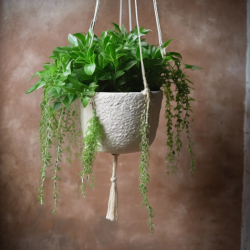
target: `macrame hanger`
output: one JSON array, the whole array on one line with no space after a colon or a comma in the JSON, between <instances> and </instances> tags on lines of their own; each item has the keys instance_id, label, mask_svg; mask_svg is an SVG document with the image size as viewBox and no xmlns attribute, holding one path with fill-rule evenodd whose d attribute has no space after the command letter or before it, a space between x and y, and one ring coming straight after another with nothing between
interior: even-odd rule
<instances>
[{"instance_id":1,"label":"macrame hanger","mask_svg":"<svg viewBox=\"0 0 250 250\"><path fill-rule=\"evenodd\" d=\"M135 0L135 8L136 20L138 33L139 45L140 52L141 66L143 80L144 86L144 91L143 89L142 93L145 97L147 104L146 121L147 126L148 124L149 116L150 98L150 88L149 90L145 74L145 70L143 61L143 57L141 45L140 32L138 16L137 4L137 0Z\"/></svg>"},{"instance_id":2,"label":"macrame hanger","mask_svg":"<svg viewBox=\"0 0 250 250\"><path fill-rule=\"evenodd\" d=\"M106 217L106 219L113 221L118 219L118 195L116 179L117 180L116 176L117 162L117 161L119 154L112 154L113 156L113 161L112 176L110 180L112 184L111 184L109 200L108 205L108 209Z\"/></svg>"},{"instance_id":3,"label":"macrame hanger","mask_svg":"<svg viewBox=\"0 0 250 250\"><path fill-rule=\"evenodd\" d=\"M153 0L154 9L156 21L158 34L159 46L161 46L161 51L162 57L165 57L166 56L166 52L164 48L162 46L163 42L162 41L162 36L160 24L158 13L157 4L157 0Z\"/></svg>"},{"instance_id":4,"label":"macrame hanger","mask_svg":"<svg viewBox=\"0 0 250 250\"><path fill-rule=\"evenodd\" d=\"M119 154L111 154L113 155L113 159L112 176L110 180L111 182L110 192L108 204L108 209L106 217L107 220L113 221L118 219L118 196L117 185L116 180L117 180L116 176L117 162ZM121 30L122 28L122 0L120 0L120 7L119 22L119 26ZM130 30L132 30L131 13L131 9L130 0L129 1L129 20Z\"/></svg>"},{"instance_id":5,"label":"macrame hanger","mask_svg":"<svg viewBox=\"0 0 250 250\"><path fill-rule=\"evenodd\" d=\"M106 214L106 219L113 221L118 219L118 196L116 178L117 161L119 154L113 154L113 164L111 182L110 194L109 198L107 216ZM133 0L135 1L135 8L136 20L138 35L140 53L141 65L142 74L144 89L142 93L145 97L147 107L146 114L146 125L148 125L149 119L150 96L151 95L150 90L147 83L143 59L142 49L141 45L139 21L138 19L137 0ZM153 0L155 14L158 33L159 45L162 46L162 37L160 25L157 8L157 4L156 0ZM96 3L94 17L91 23L89 31L92 35L91 44L92 44L94 37L93 32L97 16L100 0L96 0ZM128 0L129 18L129 27L130 31L132 30L131 7L131 2L132 1ZM122 0L120 0L120 5L119 26L121 30L122 24ZM165 56L166 54L165 50L161 47L162 56ZM94 109L94 103L92 103L93 107Z\"/></svg>"}]
</instances>

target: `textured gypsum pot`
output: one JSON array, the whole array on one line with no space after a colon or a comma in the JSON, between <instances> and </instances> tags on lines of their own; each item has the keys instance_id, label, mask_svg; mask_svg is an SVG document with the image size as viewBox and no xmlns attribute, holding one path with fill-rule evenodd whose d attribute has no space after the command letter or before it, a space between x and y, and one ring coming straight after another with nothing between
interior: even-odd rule
<instances>
[{"instance_id":1,"label":"textured gypsum pot","mask_svg":"<svg viewBox=\"0 0 250 250\"><path fill-rule=\"evenodd\" d=\"M98 92L85 109L81 104L81 126L84 134L88 126L88 121L93 115L93 108L92 101L94 104L98 118L103 128L103 134L98 151L115 154L123 154L137 152L141 151L139 147L141 141L140 132L141 116L145 103L145 96L140 92L127 92L123 93L105 92ZM151 94L150 118L149 125L150 125L149 140L150 145L152 144L155 138L158 125L162 99L163 97L162 91L152 91Z\"/></svg>"}]
</instances>

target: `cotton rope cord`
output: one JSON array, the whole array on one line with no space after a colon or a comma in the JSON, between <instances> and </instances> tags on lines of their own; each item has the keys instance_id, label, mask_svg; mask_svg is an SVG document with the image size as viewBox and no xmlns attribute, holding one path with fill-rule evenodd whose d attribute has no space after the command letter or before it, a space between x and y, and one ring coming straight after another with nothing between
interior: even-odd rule
<instances>
[{"instance_id":1,"label":"cotton rope cord","mask_svg":"<svg viewBox=\"0 0 250 250\"><path fill-rule=\"evenodd\" d=\"M120 9L119 22L119 26L121 30L122 24L122 0L120 0Z\"/></svg>"},{"instance_id":2,"label":"cotton rope cord","mask_svg":"<svg viewBox=\"0 0 250 250\"><path fill-rule=\"evenodd\" d=\"M97 17L98 10L99 6L100 0L96 0L96 3L94 16L93 20L91 22L90 28L88 29L94 30L94 28Z\"/></svg>"},{"instance_id":3,"label":"cotton rope cord","mask_svg":"<svg viewBox=\"0 0 250 250\"><path fill-rule=\"evenodd\" d=\"M140 52L141 66L143 80L144 86L144 91L143 89L142 93L145 97L147 104L146 122L147 126L148 124L149 115L150 99L150 88L149 90L145 74L145 70L143 60L142 50L141 45L140 32L138 16L137 4L137 0L135 0L135 8L136 20L138 33L139 45Z\"/></svg>"},{"instance_id":4,"label":"cotton rope cord","mask_svg":"<svg viewBox=\"0 0 250 250\"><path fill-rule=\"evenodd\" d=\"M156 21L158 33L159 46L162 46L163 42L162 41L162 34L160 24L158 13L157 4L157 0L153 0L154 9ZM161 47L161 52L163 58L166 54L166 53L165 49Z\"/></svg>"},{"instance_id":5,"label":"cotton rope cord","mask_svg":"<svg viewBox=\"0 0 250 250\"><path fill-rule=\"evenodd\" d=\"M96 22L98 10L99 6L100 0L96 0L96 3L94 16L93 21L92 19L91 24L89 30L92 36L90 46L90 48L93 42L94 36L93 30L94 32L94 27Z\"/></svg>"},{"instance_id":6,"label":"cotton rope cord","mask_svg":"<svg viewBox=\"0 0 250 250\"><path fill-rule=\"evenodd\" d=\"M128 0L128 4L129 18L129 29L131 33L132 30L132 23L131 10L131 0Z\"/></svg>"},{"instance_id":7,"label":"cotton rope cord","mask_svg":"<svg viewBox=\"0 0 250 250\"><path fill-rule=\"evenodd\" d=\"M112 184L111 183L110 194L108 204L108 209L106 217L107 220L113 221L118 219L118 196L117 185L116 180L117 180L116 176L117 160L119 154L112 154L113 156L113 161L112 176L110 180Z\"/></svg>"},{"instance_id":8,"label":"cotton rope cord","mask_svg":"<svg viewBox=\"0 0 250 250\"><path fill-rule=\"evenodd\" d=\"M93 110L97 108L96 107L94 99L95 95L99 95L97 94L96 92L94 96L92 96L89 102L90 105L91 103L92 107Z\"/></svg>"}]
</instances>

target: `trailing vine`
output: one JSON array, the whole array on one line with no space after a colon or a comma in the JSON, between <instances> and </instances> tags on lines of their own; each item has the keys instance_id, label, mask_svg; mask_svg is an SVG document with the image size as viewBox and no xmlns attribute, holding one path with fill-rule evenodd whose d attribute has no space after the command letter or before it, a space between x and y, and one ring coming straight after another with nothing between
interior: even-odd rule
<instances>
[{"instance_id":1,"label":"trailing vine","mask_svg":"<svg viewBox=\"0 0 250 250\"><path fill-rule=\"evenodd\" d=\"M101 138L102 134L102 127L97 116L96 111L97 110L93 110L93 116L88 122L89 124L85 133L84 137L83 142L85 146L83 150L82 156L81 161L82 159L82 165L83 169L80 173L80 174L82 181L81 190L83 195L85 196L85 186L84 178L85 176L87 182L93 173L92 169L94 164L95 156L97 152L99 146L99 142ZM93 180L92 178L91 185L93 185L94 178Z\"/></svg>"},{"instance_id":2,"label":"trailing vine","mask_svg":"<svg viewBox=\"0 0 250 250\"><path fill-rule=\"evenodd\" d=\"M58 125L55 136L58 142L57 148L56 151L56 160L54 168L52 171L53 171L54 175L52 178L53 182L54 182L53 185L54 192L53 190L54 200L54 209L52 213L54 213L55 215L57 205L58 197L59 199L59 194L60 190L58 190L57 184L57 180L61 180L59 176L58 175L58 171L62 170L61 169L58 165L58 162L61 161L62 151L63 137L63 128L64 128L62 124L63 118L64 113L65 115L65 108L60 110L60 113Z\"/></svg>"},{"instance_id":3,"label":"trailing vine","mask_svg":"<svg viewBox=\"0 0 250 250\"><path fill-rule=\"evenodd\" d=\"M165 114L167 121L166 125L168 138L167 139L167 146L169 147L169 151L166 158L167 162L167 168L170 170L166 173L175 173L179 159L179 154L182 147L181 132L185 129L188 141L188 152L191 156L190 167L190 171L193 175L195 162L194 159L194 154L192 148L194 143L191 139L190 131L189 127L190 123L188 119L190 117L189 112L192 112L190 101L196 101L188 95L190 95L190 90L193 89L189 84L193 84L188 78L183 71L181 67L180 59L175 58L174 65L169 64L168 66L171 73L171 80L167 81L164 88L164 92L166 97ZM174 135L173 122L174 119L176 119L175 127L176 129L176 135ZM184 64L187 69L190 66ZM192 67L189 68L193 69Z\"/></svg>"},{"instance_id":4,"label":"trailing vine","mask_svg":"<svg viewBox=\"0 0 250 250\"><path fill-rule=\"evenodd\" d=\"M39 134L40 144L41 150L40 150L42 158L42 165L40 173L41 179L40 186L38 189L39 193L38 195L38 199L41 205L45 204L44 203L44 185L46 170L46 168L51 166L52 165L51 160L52 157L50 153L50 150L52 146L52 137L54 136L55 128L55 117L53 113L53 109L50 102L50 99L47 97L42 101L40 105L41 109L41 119L39 125Z\"/></svg>"},{"instance_id":5,"label":"trailing vine","mask_svg":"<svg viewBox=\"0 0 250 250\"><path fill-rule=\"evenodd\" d=\"M55 143L56 153L55 165L53 169L54 208L53 213L55 213L59 195L57 186L59 166L62 156L62 152L66 152L66 161L72 166L72 156L81 157L81 164L83 169L80 174L82 181L81 190L85 196L85 180L91 180L91 187L94 181L93 168L95 157L102 134L102 128L95 110L91 119L83 140L85 147L80 143L82 135L80 124L80 103L85 108L96 92L141 92L144 88L141 69L140 52L138 40L142 36L146 35L150 30L140 27L138 33L137 27L129 33L124 27L120 28L117 24L113 23L115 29L104 31L99 38L90 31L85 35L78 33L68 35L69 46L56 47L50 56L51 62L43 65L44 69L32 75L39 76L39 81L25 93L30 93L39 88L45 89L41 105L41 118L39 126L39 133L42 161L42 167L40 172L41 178L38 197L40 204L44 204L44 184L47 167L51 167L51 149ZM195 167L194 155L192 147L194 143L191 138L189 117L191 111L191 101L195 101L190 96L192 83L184 72L185 69L202 69L196 66L181 63L182 57L178 52L167 52L166 56L162 57L161 50L167 48L172 39L167 40L162 46L149 45L144 38L141 43L146 76L150 91L158 91L163 88L166 99L165 110L167 141L168 150L166 158L167 166L167 174L176 172L182 145L181 132L185 130L188 141L188 152L191 156L190 171L193 175ZM139 169L140 173L140 183L139 188L143 199L143 203L147 208L149 216L148 222L151 234L154 232L153 210L148 201L147 186L149 182L148 168L149 164L149 144L147 136L150 128L146 123L146 109L144 109L142 116L140 128L141 143L140 145L142 152ZM64 139L67 139L66 147L63 147Z\"/></svg>"},{"instance_id":6,"label":"trailing vine","mask_svg":"<svg viewBox=\"0 0 250 250\"><path fill-rule=\"evenodd\" d=\"M145 104L141 118L140 133L141 139L140 148L142 152L141 157L141 159L139 167L140 176L139 178L140 182L139 187L140 192L143 199L142 205L145 205L147 209L149 216L148 223L150 230L150 234L152 235L154 231L154 227L152 226L156 225L152 222L153 216L153 210L148 201L148 191L147 187L150 180L150 178L148 172L150 155L149 152L149 142L148 135L150 127L146 122L147 110L147 105Z\"/></svg>"},{"instance_id":7,"label":"trailing vine","mask_svg":"<svg viewBox=\"0 0 250 250\"><path fill-rule=\"evenodd\" d=\"M73 138L72 133L70 129L72 126L71 110L69 108L66 112L65 130L64 132L67 133L68 146L65 149L65 150L68 154L68 158L67 156L66 161L71 165L69 165L71 168L72 158L72 148Z\"/></svg>"}]
</instances>

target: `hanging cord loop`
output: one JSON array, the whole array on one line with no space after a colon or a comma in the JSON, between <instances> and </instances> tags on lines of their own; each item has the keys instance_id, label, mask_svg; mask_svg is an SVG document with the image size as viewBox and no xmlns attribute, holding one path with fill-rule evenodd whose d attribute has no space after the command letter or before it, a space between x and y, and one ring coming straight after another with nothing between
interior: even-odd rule
<instances>
[{"instance_id":1,"label":"hanging cord loop","mask_svg":"<svg viewBox=\"0 0 250 250\"><path fill-rule=\"evenodd\" d=\"M128 5L129 19L129 29L131 33L132 30L132 23L131 10L131 0L128 0Z\"/></svg>"},{"instance_id":2,"label":"hanging cord loop","mask_svg":"<svg viewBox=\"0 0 250 250\"><path fill-rule=\"evenodd\" d=\"M117 186L116 179L117 181L116 175L117 161L119 154L112 154L113 156L113 163L112 176L110 180L112 184L111 184L109 200L108 205L108 209L106 217L106 219L113 221L118 219L118 197Z\"/></svg>"},{"instance_id":3,"label":"hanging cord loop","mask_svg":"<svg viewBox=\"0 0 250 250\"><path fill-rule=\"evenodd\" d=\"M94 16L93 21L92 19L91 24L89 30L92 30L93 32L94 28L96 22L98 10L99 6L100 0L96 0L96 3Z\"/></svg>"},{"instance_id":4,"label":"hanging cord loop","mask_svg":"<svg viewBox=\"0 0 250 250\"><path fill-rule=\"evenodd\" d=\"M121 30L122 24L122 0L120 0L120 8L119 21L119 26Z\"/></svg>"},{"instance_id":5,"label":"hanging cord loop","mask_svg":"<svg viewBox=\"0 0 250 250\"><path fill-rule=\"evenodd\" d=\"M94 36L93 30L94 32L94 27L96 22L98 10L99 6L100 0L96 0L96 3L94 17L92 21L91 20L91 24L89 30L89 31L92 37L91 39L90 48L93 42Z\"/></svg>"},{"instance_id":6,"label":"hanging cord loop","mask_svg":"<svg viewBox=\"0 0 250 250\"><path fill-rule=\"evenodd\" d=\"M158 33L159 46L162 46L163 42L162 41L162 36L160 24L158 13L157 4L157 0L153 0L154 9L156 21ZM164 48L161 47L161 51L162 57L165 57L166 56L166 52Z\"/></svg>"},{"instance_id":7,"label":"hanging cord loop","mask_svg":"<svg viewBox=\"0 0 250 250\"><path fill-rule=\"evenodd\" d=\"M143 59L141 44L140 33L139 23L138 16L137 4L137 0L135 0L135 8L136 20L138 33L139 45L140 52L141 66L143 80L144 86L144 91L143 89L142 93L145 97L147 104L146 124L148 125L149 110L150 104L150 89L148 87L147 80L146 80L144 64Z\"/></svg>"}]
</instances>

